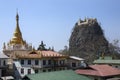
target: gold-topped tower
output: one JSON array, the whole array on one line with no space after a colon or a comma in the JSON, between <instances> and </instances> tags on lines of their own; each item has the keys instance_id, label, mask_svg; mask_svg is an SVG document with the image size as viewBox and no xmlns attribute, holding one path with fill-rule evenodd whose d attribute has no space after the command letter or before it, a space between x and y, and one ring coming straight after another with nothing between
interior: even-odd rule
<instances>
[{"instance_id":1,"label":"gold-topped tower","mask_svg":"<svg viewBox=\"0 0 120 80\"><path fill-rule=\"evenodd\" d=\"M13 35L12 39L6 44L7 43L3 43L3 51L6 55L10 57L10 56L15 54L14 50L15 51L19 51L21 54L23 50L24 51L26 52L27 51L31 51L32 49L32 44L29 43L29 44L24 40L23 40L21 31L19 25L19 16L17 12L16 17L16 27L14 32Z\"/></svg>"},{"instance_id":2,"label":"gold-topped tower","mask_svg":"<svg viewBox=\"0 0 120 80\"><path fill-rule=\"evenodd\" d=\"M23 45L27 44L25 43L27 42L23 41L22 34L19 27L19 16L17 12L16 19L16 28L12 38L9 43L11 45L19 44Z\"/></svg>"}]
</instances>

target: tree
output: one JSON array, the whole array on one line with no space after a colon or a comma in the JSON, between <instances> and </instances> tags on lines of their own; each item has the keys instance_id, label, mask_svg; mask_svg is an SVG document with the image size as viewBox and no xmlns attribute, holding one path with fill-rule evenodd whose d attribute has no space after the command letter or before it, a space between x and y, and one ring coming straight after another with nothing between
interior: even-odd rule
<instances>
[{"instance_id":1,"label":"tree","mask_svg":"<svg viewBox=\"0 0 120 80\"><path fill-rule=\"evenodd\" d=\"M69 55L69 50L68 45L67 47L65 44L64 49L63 49L58 52L65 55Z\"/></svg>"},{"instance_id":2,"label":"tree","mask_svg":"<svg viewBox=\"0 0 120 80\"><path fill-rule=\"evenodd\" d=\"M119 41L120 40L116 39L115 40L114 39L112 43L109 43L109 50L111 54L112 52L112 56L115 58L120 58L120 50Z\"/></svg>"}]
</instances>

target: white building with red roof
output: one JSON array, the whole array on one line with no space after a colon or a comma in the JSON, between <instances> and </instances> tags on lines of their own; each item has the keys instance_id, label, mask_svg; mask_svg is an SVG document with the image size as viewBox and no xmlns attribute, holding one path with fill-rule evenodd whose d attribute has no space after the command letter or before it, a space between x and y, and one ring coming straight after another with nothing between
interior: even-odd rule
<instances>
[{"instance_id":1,"label":"white building with red roof","mask_svg":"<svg viewBox=\"0 0 120 80\"><path fill-rule=\"evenodd\" d=\"M63 55L58 53L54 51L43 51L37 50L34 50L30 51L25 51L27 52L23 51L24 52L19 51L15 51L15 54L11 55L13 58L15 67L14 70L16 76L20 75L19 76L19 78L20 78L28 74L31 74L43 72L47 72L54 71L63 70L67 69L67 64L66 66L68 56Z\"/></svg>"}]
</instances>

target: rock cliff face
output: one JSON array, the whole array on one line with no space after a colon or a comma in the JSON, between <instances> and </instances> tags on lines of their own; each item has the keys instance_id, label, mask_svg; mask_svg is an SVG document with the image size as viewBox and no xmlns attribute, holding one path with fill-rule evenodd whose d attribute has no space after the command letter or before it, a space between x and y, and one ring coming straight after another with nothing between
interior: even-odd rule
<instances>
[{"instance_id":1,"label":"rock cliff face","mask_svg":"<svg viewBox=\"0 0 120 80\"><path fill-rule=\"evenodd\" d=\"M79 20L75 25L73 29L72 33L69 40L69 47L70 55L72 55L82 57L88 60L92 60L96 58L97 56L102 55L99 53L103 53L107 54L109 50L108 49L108 41L105 39L103 31L101 28L101 27L97 21L97 19L93 19L89 18L84 20Z\"/></svg>"}]
</instances>

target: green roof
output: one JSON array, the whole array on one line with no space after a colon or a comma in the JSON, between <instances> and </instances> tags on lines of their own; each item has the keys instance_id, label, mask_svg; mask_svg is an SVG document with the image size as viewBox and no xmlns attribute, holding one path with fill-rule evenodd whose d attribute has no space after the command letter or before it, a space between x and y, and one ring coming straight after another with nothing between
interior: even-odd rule
<instances>
[{"instance_id":1,"label":"green roof","mask_svg":"<svg viewBox=\"0 0 120 80\"><path fill-rule=\"evenodd\" d=\"M22 79L25 80L91 80L91 79L85 76L79 75L74 72L75 71L69 70L62 70L64 71L60 71L48 72L41 73L35 74L27 75ZM27 77L29 79L24 79Z\"/></svg>"},{"instance_id":2,"label":"green roof","mask_svg":"<svg viewBox=\"0 0 120 80\"><path fill-rule=\"evenodd\" d=\"M120 60L98 60L100 59L96 60L92 63L97 64L120 64Z\"/></svg>"},{"instance_id":3,"label":"green roof","mask_svg":"<svg viewBox=\"0 0 120 80\"><path fill-rule=\"evenodd\" d=\"M101 57L98 59L107 60L112 60L112 57L110 56L105 56L104 59Z\"/></svg>"},{"instance_id":4,"label":"green roof","mask_svg":"<svg viewBox=\"0 0 120 80\"><path fill-rule=\"evenodd\" d=\"M95 64L120 64L120 60L112 59L112 57L110 56L104 56L104 58L101 57L93 62Z\"/></svg>"}]
</instances>

